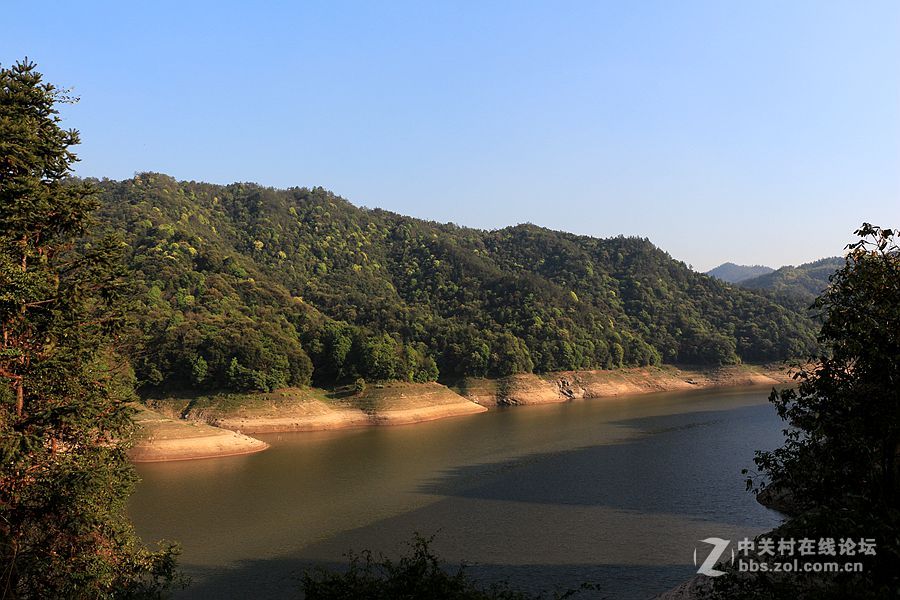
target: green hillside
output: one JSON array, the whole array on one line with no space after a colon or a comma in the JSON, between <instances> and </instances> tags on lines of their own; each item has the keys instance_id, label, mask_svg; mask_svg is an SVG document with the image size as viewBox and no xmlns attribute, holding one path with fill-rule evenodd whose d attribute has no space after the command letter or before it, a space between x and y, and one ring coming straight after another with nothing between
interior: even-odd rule
<instances>
[{"instance_id":1,"label":"green hillside","mask_svg":"<svg viewBox=\"0 0 900 600\"><path fill-rule=\"evenodd\" d=\"M102 191L101 223L123 233L130 250L131 281L138 323L124 343L140 380L151 386L266 390L287 385L324 384L356 379L425 381L470 376L501 376L519 372L620 367L668 362L704 364L769 361L804 354L814 344L812 323L804 316L761 296L692 271L643 238L595 239L522 224L491 232L423 221L380 210L361 209L321 188L277 190L250 184L217 185L176 181L165 175L146 173L129 180L96 182Z\"/></svg>"},{"instance_id":2,"label":"green hillside","mask_svg":"<svg viewBox=\"0 0 900 600\"><path fill-rule=\"evenodd\" d=\"M831 257L798 266L786 266L770 273L749 279L740 282L740 286L750 289L768 291L783 304L793 307L798 310L809 307L815 298L824 291L829 284L829 277L844 265L844 259L839 257Z\"/></svg>"}]
</instances>

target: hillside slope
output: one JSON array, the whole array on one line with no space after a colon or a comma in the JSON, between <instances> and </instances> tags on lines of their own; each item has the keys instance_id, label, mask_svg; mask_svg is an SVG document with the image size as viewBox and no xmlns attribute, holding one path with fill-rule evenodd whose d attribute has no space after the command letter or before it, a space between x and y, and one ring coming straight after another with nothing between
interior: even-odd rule
<instances>
[{"instance_id":1,"label":"hillside slope","mask_svg":"<svg viewBox=\"0 0 900 600\"><path fill-rule=\"evenodd\" d=\"M781 303L801 307L808 307L818 295L822 293L829 284L829 277L844 265L844 259L839 257L831 257L797 266L786 266L767 274L740 282L740 286L748 289L759 290L766 290L772 293Z\"/></svg>"},{"instance_id":2,"label":"hillside slope","mask_svg":"<svg viewBox=\"0 0 900 600\"><path fill-rule=\"evenodd\" d=\"M729 283L737 283L763 275L770 273L774 271L771 267L760 265L749 266L726 262L706 272L707 275L717 278Z\"/></svg>"},{"instance_id":3,"label":"hillside slope","mask_svg":"<svg viewBox=\"0 0 900 600\"><path fill-rule=\"evenodd\" d=\"M426 381L535 372L639 366L665 362L721 364L775 360L804 353L813 345L812 324L806 317L758 294L694 272L642 238L596 239L522 225L490 232L424 221L383 211L359 208L321 188L278 190L247 184L218 185L176 181L164 175L146 173L129 180L96 182L102 190L101 223L122 233L131 249L130 264L138 324L127 350L140 379L152 386L267 390L314 381L324 385L349 379Z\"/></svg>"}]
</instances>

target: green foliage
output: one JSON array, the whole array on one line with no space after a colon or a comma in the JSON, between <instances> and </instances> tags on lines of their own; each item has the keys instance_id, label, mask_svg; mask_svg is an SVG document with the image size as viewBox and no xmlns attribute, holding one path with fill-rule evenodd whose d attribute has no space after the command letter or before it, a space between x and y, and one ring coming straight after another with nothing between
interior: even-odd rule
<instances>
[{"instance_id":1,"label":"green foliage","mask_svg":"<svg viewBox=\"0 0 900 600\"><path fill-rule=\"evenodd\" d=\"M797 373L798 388L773 393L772 399L781 417L791 425L786 445L775 452L759 454L758 465L774 479L787 484L804 508L846 502L856 498L884 507L895 507L897 502L897 457L900 441L900 389L895 378L900 371L900 252L892 231L865 224L857 233L865 239L849 246L845 266L834 274L830 286L815 302L815 308L822 313L823 323L820 339L828 353Z\"/></svg>"},{"instance_id":2,"label":"green foliage","mask_svg":"<svg viewBox=\"0 0 900 600\"><path fill-rule=\"evenodd\" d=\"M196 356L191 361L191 381L193 385L197 387L202 386L209 374L209 369L208 364L202 356Z\"/></svg>"},{"instance_id":3,"label":"green foliage","mask_svg":"<svg viewBox=\"0 0 900 600\"><path fill-rule=\"evenodd\" d=\"M773 392L770 398L780 415L789 425L784 446L773 451L758 453L756 463L767 480L760 489L789 495L793 518L778 531L783 537L861 537L877 539L877 556L867 561L863 573L811 577L793 573L783 577L730 577L719 583L719 597L762 598L894 598L900 585L900 497L898 493L898 454L900 450L900 386L896 383L900 367L900 253L894 231L865 224L856 233L863 239L849 246L843 267L832 275L829 287L813 304L823 320L820 339L824 353L796 374L797 388Z\"/></svg>"},{"instance_id":4,"label":"green foliage","mask_svg":"<svg viewBox=\"0 0 900 600\"><path fill-rule=\"evenodd\" d=\"M78 143L78 133L61 129L55 103L66 100L61 91L43 82L34 64L26 62L0 69L0 352L0 586L4 598L78 598L159 597L174 580L174 551L171 547L155 553L144 549L132 530L124 508L136 478L125 453L134 426L126 402L132 399L134 381L122 358L108 350L121 330L127 299L122 268L123 244L115 237L97 233L85 240L89 214L98 205L91 183L63 181L76 157L69 148Z\"/></svg>"},{"instance_id":5,"label":"green foliage","mask_svg":"<svg viewBox=\"0 0 900 600\"><path fill-rule=\"evenodd\" d=\"M463 566L451 570L431 551L430 544L433 540L416 536L409 552L396 561L383 557L376 560L370 551L364 551L360 554L349 553L349 566L345 572L336 572L320 569L305 573L302 579L303 597L307 600L344 600L354 598L364 598L370 600L391 600L424 598L446 600L525 600L538 597L514 590L504 584L481 586L471 579ZM575 595L574 590L563 594L557 594L555 598L565 598Z\"/></svg>"},{"instance_id":6,"label":"green foliage","mask_svg":"<svg viewBox=\"0 0 900 600\"><path fill-rule=\"evenodd\" d=\"M836 271L844 266L844 259L835 257L823 259L795 267L791 266L786 266L770 273L749 279L740 282L740 286L748 289L759 290L775 298L784 305L793 307L799 311L806 310L823 291L828 287L831 277Z\"/></svg>"},{"instance_id":7,"label":"green foliage","mask_svg":"<svg viewBox=\"0 0 900 600\"><path fill-rule=\"evenodd\" d=\"M161 174L145 173L125 182L96 182L103 191L102 220L124 233L131 250L130 265L139 305L135 347L129 349L139 379L147 385L212 391L224 387L268 389L280 382L297 385L391 379L414 381L562 370L601 369L669 363L724 364L767 361L802 355L814 348L813 323L808 317L761 296L694 272L642 239L621 237L605 240L551 231L528 225L487 232L422 221L382 211L357 208L322 188L278 190L247 184L223 186L173 180ZM209 367L206 378L193 377L193 361L201 355ZM228 375L233 360L260 376Z\"/></svg>"},{"instance_id":8,"label":"green foliage","mask_svg":"<svg viewBox=\"0 0 900 600\"><path fill-rule=\"evenodd\" d=\"M400 378L402 367L398 350L398 344L387 333L368 339L363 346L363 366L364 372L369 379L376 381L385 381Z\"/></svg>"}]
</instances>

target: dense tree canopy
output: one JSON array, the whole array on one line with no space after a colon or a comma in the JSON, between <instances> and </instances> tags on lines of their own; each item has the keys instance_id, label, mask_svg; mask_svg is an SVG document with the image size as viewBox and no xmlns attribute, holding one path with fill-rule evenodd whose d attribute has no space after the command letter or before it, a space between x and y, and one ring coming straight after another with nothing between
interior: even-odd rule
<instances>
[{"instance_id":1,"label":"dense tree canopy","mask_svg":"<svg viewBox=\"0 0 900 600\"><path fill-rule=\"evenodd\" d=\"M89 213L98 205L93 186L85 182L63 182L75 157L70 148L78 142L78 132L62 130L55 106L62 92L43 81L33 64L26 62L0 70L0 340L0 588L3 598L100 598L142 595L150 598L165 589L173 569L172 552L148 553L134 535L125 512L125 502L136 479L124 452L133 425L125 402L131 398L133 381L123 363L109 348L121 325L126 296L123 292L123 243L115 237L96 235L89 242L83 239Z\"/></svg>"},{"instance_id":2,"label":"dense tree canopy","mask_svg":"<svg viewBox=\"0 0 900 600\"><path fill-rule=\"evenodd\" d=\"M316 382L395 379L416 381L580 369L601 369L671 362L717 365L781 359L811 351L813 324L805 314L693 271L641 238L595 239L523 225L495 231L483 231L413 219L383 211L358 208L321 188L278 190L245 183L225 186L176 181L164 175L145 173L123 182L101 181L103 221L126 234L139 307L140 344L131 351L140 380L153 385L262 389Z\"/></svg>"}]
</instances>

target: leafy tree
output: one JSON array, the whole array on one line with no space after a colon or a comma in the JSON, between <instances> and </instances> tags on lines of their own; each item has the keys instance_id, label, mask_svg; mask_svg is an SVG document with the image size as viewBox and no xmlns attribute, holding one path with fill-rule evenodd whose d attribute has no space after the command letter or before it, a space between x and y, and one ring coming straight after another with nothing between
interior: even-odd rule
<instances>
[{"instance_id":1,"label":"leafy tree","mask_svg":"<svg viewBox=\"0 0 900 600\"><path fill-rule=\"evenodd\" d=\"M849 246L845 266L832 276L830 287L814 302L823 319L820 341L828 353L797 373L798 388L773 392L772 399L780 416L790 424L787 442L781 449L759 454L758 463L774 482L788 487L803 508L836 504L859 500L879 509L897 508L897 457L900 446L900 281L900 249L896 243L894 231L865 224L856 233L864 239Z\"/></svg>"},{"instance_id":2,"label":"leafy tree","mask_svg":"<svg viewBox=\"0 0 900 600\"><path fill-rule=\"evenodd\" d=\"M802 571L781 576L736 574L716 580L713 596L721 598L784 598L795 599L895 598L900 585L900 507L898 500L898 455L900 448L900 254L895 231L865 224L855 233L862 238L849 246L843 267L831 276L830 285L814 304L823 319L820 340L824 352L796 374L797 388L773 392L770 399L788 425L785 445L771 452L759 452L755 462L767 481L756 490L792 516L775 533L782 538L846 537L850 539L873 538L877 546L876 556L837 557L852 560L865 559L863 572L807 575Z\"/></svg>"},{"instance_id":3,"label":"leafy tree","mask_svg":"<svg viewBox=\"0 0 900 600\"><path fill-rule=\"evenodd\" d=\"M503 332L496 340L491 357L491 369L494 374L502 376L525 372L532 372L533 364L527 347L522 340L509 333Z\"/></svg>"},{"instance_id":4,"label":"leafy tree","mask_svg":"<svg viewBox=\"0 0 900 600\"><path fill-rule=\"evenodd\" d=\"M392 337L385 333L378 337L374 337L367 341L364 347L363 362L366 378L375 381L384 381L399 378L401 370L399 360L397 343Z\"/></svg>"},{"instance_id":5,"label":"leafy tree","mask_svg":"<svg viewBox=\"0 0 900 600\"><path fill-rule=\"evenodd\" d=\"M344 367L348 356L352 348L352 337L350 328L344 323L331 322L325 325L325 354L327 361L323 368L335 379L341 378L344 374Z\"/></svg>"},{"instance_id":6,"label":"leafy tree","mask_svg":"<svg viewBox=\"0 0 900 600\"><path fill-rule=\"evenodd\" d=\"M201 354L191 360L191 379L195 386L199 386L203 384L209 373L208 364Z\"/></svg>"},{"instance_id":7,"label":"leafy tree","mask_svg":"<svg viewBox=\"0 0 900 600\"><path fill-rule=\"evenodd\" d=\"M56 104L67 99L62 91L43 81L34 64L27 61L0 70L0 345L0 590L9 598L99 598L161 595L174 577L173 548L150 553L135 535L124 510L136 477L124 452L134 427L126 401L130 399L126 371L109 347L123 321L122 243L111 236L81 240L89 223L88 216L98 204L91 184L64 181L75 158L70 148L78 142L78 132L61 129Z\"/></svg>"}]
</instances>

